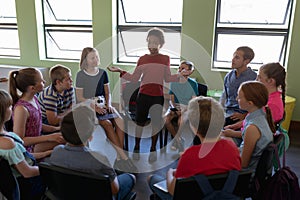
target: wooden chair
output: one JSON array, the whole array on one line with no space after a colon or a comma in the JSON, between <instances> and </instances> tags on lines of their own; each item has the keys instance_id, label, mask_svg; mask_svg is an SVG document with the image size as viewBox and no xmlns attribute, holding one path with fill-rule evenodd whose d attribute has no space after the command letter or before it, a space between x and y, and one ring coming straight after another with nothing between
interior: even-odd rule
<instances>
[{"instance_id":1,"label":"wooden chair","mask_svg":"<svg viewBox=\"0 0 300 200\"><path fill-rule=\"evenodd\" d=\"M198 200L203 198L204 196L194 176L187 178L180 178L176 180L175 188L174 193L173 200L182 200L187 198L187 194L189 196L189 200ZM253 171L241 171L238 177L238 179L233 193L238 196L242 198L245 198L249 196L249 188L251 177L253 173ZM224 173L226 174L219 174L207 176L208 179L212 187L216 190L221 190L223 187L227 179L228 173Z\"/></svg>"},{"instance_id":2,"label":"wooden chair","mask_svg":"<svg viewBox=\"0 0 300 200\"><path fill-rule=\"evenodd\" d=\"M17 180L16 179L12 172L11 168L7 160L1 157L0 158L0 191L4 197L9 200L20 200L20 193Z\"/></svg>"},{"instance_id":3,"label":"wooden chair","mask_svg":"<svg viewBox=\"0 0 300 200\"><path fill-rule=\"evenodd\" d=\"M39 165L40 172L43 183L47 186L47 190L45 193L45 199L49 199L54 200L58 199L71 200L91 199L95 199L112 200L113 199L109 177L106 175L93 175L56 166L50 164L45 162L41 162L37 165Z\"/></svg>"}]
</instances>

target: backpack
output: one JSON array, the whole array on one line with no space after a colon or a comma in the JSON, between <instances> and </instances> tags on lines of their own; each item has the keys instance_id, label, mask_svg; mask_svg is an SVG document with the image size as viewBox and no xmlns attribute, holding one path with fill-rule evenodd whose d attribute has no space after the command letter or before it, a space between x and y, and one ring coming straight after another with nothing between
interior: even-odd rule
<instances>
[{"instance_id":1,"label":"backpack","mask_svg":"<svg viewBox=\"0 0 300 200\"><path fill-rule=\"evenodd\" d=\"M283 151L283 167L280 166L280 162L277 148L275 148L275 153L276 159L279 165L278 169L272 177L268 180L265 188L262 192L262 195L263 199L269 200L299 200L300 198L300 192L298 178L294 172L287 166L285 166L285 151Z\"/></svg>"},{"instance_id":2,"label":"backpack","mask_svg":"<svg viewBox=\"0 0 300 200\"><path fill-rule=\"evenodd\" d=\"M240 173L236 170L230 170L227 179L222 189L223 190L214 190L210 183L209 184L208 178L204 175L200 174L193 177L196 179L196 180L204 195L204 196L203 200L221 200L219 199L226 200L238 200L241 198L233 194L239 174Z\"/></svg>"}]
</instances>

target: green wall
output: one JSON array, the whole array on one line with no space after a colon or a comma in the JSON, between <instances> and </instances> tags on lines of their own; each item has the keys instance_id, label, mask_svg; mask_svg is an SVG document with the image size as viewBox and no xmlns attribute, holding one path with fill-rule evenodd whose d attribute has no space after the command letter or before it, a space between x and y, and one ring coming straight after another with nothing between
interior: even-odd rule
<instances>
[{"instance_id":1,"label":"green wall","mask_svg":"<svg viewBox=\"0 0 300 200\"><path fill-rule=\"evenodd\" d=\"M211 59L213 43L215 2L217 1L211 0L184 0L183 13L182 42L182 58L192 60L196 66L196 70L193 75L199 82L207 82L209 89L222 89L223 79L225 72L211 71ZM47 60L43 59L44 53L39 46L43 47L43 38L42 34L37 34L42 30L41 19L41 13L39 9L40 0L16 0L18 23L20 39L21 55L21 59L8 59L0 58L0 64L19 66L27 66L50 67L58 63L68 66L72 71L73 77L78 70L78 62L62 62L58 60ZM105 68L115 62L112 44L115 43L115 12L114 8L115 0L92 0L93 10L93 32L94 46L99 50L101 59L101 68ZM295 15L290 40L290 48L287 67L287 95L297 98L295 109L291 120L300 121L300 93L296 86L300 83L298 76L300 73L299 62L300 64L300 56L296 56L300 51L300 5L295 5ZM115 102L119 102L119 78L118 74L109 73L113 98ZM134 66L121 66L128 70L132 70ZM36 13L35 5L37 5L38 10Z\"/></svg>"}]
</instances>

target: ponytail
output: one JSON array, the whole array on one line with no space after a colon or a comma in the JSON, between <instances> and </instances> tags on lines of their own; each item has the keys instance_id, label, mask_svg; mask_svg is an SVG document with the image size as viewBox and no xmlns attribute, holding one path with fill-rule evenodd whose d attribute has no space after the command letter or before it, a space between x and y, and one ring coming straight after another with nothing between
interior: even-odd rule
<instances>
[{"instance_id":1,"label":"ponytail","mask_svg":"<svg viewBox=\"0 0 300 200\"><path fill-rule=\"evenodd\" d=\"M19 72L18 70L13 70L15 71L11 71L9 75L9 92L11 96L13 101L13 106L20 98L20 96L17 91L18 85L17 87L16 76L17 76Z\"/></svg>"},{"instance_id":2,"label":"ponytail","mask_svg":"<svg viewBox=\"0 0 300 200\"><path fill-rule=\"evenodd\" d=\"M273 133L277 132L276 131L276 128L273 120L270 108L267 106L265 106L266 116L267 121L270 128Z\"/></svg>"},{"instance_id":3,"label":"ponytail","mask_svg":"<svg viewBox=\"0 0 300 200\"><path fill-rule=\"evenodd\" d=\"M29 86L34 86L37 82L37 76L40 72L36 69L31 67L27 68L26 68L18 70L14 70L10 72L9 79L9 91L11 95L13 100L13 104L14 104L19 100L21 96L18 93L18 89L22 94L25 92L26 92Z\"/></svg>"}]
</instances>

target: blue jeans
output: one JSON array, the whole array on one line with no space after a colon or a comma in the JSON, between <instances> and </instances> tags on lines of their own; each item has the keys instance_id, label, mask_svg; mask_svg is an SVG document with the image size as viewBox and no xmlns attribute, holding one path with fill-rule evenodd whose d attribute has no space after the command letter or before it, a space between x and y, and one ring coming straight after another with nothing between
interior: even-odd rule
<instances>
[{"instance_id":1,"label":"blue jeans","mask_svg":"<svg viewBox=\"0 0 300 200\"><path fill-rule=\"evenodd\" d=\"M130 194L133 188L135 183L133 178L130 174L126 173L125 173L117 176L117 177L119 184L119 190L117 199L120 200L125 200L125 199L129 193Z\"/></svg>"},{"instance_id":2,"label":"blue jeans","mask_svg":"<svg viewBox=\"0 0 300 200\"><path fill-rule=\"evenodd\" d=\"M169 193L165 192L161 190L156 187L154 187L154 184L163 180L165 180L165 178L161 176L157 175L153 175L150 179L148 184L149 184L150 189L154 192L153 193L157 194L161 200L172 200L173 198L173 196Z\"/></svg>"}]
</instances>

